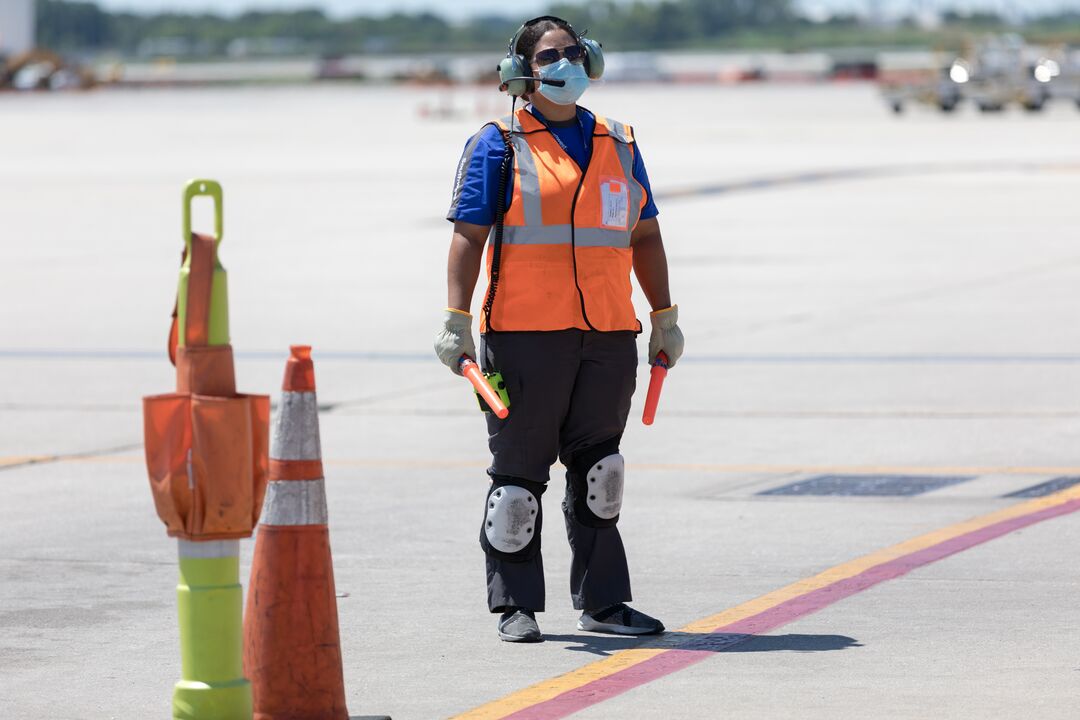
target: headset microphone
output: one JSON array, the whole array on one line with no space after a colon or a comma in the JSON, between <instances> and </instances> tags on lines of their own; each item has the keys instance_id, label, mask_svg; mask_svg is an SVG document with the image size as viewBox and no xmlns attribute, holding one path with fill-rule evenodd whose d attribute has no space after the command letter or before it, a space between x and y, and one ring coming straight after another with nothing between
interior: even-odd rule
<instances>
[{"instance_id":1,"label":"headset microphone","mask_svg":"<svg viewBox=\"0 0 1080 720\"><path fill-rule=\"evenodd\" d=\"M501 86L504 87L509 82L517 80L537 82L544 84L552 85L557 87L561 87L565 86L565 80L548 79L530 76L524 76L520 77L513 77L505 79Z\"/></svg>"}]
</instances>

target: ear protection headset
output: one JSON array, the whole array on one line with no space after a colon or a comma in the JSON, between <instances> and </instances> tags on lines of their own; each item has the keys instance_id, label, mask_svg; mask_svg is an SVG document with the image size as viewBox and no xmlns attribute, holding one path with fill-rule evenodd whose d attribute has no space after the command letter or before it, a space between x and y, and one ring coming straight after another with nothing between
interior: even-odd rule
<instances>
[{"instance_id":1,"label":"ear protection headset","mask_svg":"<svg viewBox=\"0 0 1080 720\"><path fill-rule=\"evenodd\" d=\"M546 15L527 20L517 31L509 41L506 57L500 62L497 68L500 79L500 88L515 98L532 91L534 85L530 59L518 54L517 47L519 41L526 29L535 24L547 20L554 21L566 27L585 52L584 68L588 77L592 80L597 80L602 76L604 69L604 58L601 44L593 39L584 37L585 33L578 34L567 21L554 16Z\"/></svg>"}]
</instances>

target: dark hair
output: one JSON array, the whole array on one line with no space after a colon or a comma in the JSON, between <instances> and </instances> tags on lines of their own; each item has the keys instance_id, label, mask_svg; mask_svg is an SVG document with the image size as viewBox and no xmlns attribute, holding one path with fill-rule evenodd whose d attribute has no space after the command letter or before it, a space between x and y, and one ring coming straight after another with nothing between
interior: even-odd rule
<instances>
[{"instance_id":1,"label":"dark hair","mask_svg":"<svg viewBox=\"0 0 1080 720\"><path fill-rule=\"evenodd\" d=\"M545 17L524 29L516 45L516 53L524 57L527 69L531 63L535 48L542 37L549 31L560 29L567 31L577 43L580 39L567 21L556 18Z\"/></svg>"}]
</instances>

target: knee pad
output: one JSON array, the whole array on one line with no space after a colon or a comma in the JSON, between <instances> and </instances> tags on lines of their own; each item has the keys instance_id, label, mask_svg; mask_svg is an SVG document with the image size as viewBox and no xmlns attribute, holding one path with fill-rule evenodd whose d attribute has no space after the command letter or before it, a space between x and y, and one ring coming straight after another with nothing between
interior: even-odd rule
<instances>
[{"instance_id":1,"label":"knee pad","mask_svg":"<svg viewBox=\"0 0 1080 720\"><path fill-rule=\"evenodd\" d=\"M540 534L542 523L542 509L540 498L545 488L544 484L513 477L493 477L486 500L484 520L480 535L481 546L488 555L512 562L522 562L533 559L540 548Z\"/></svg>"},{"instance_id":2,"label":"knee pad","mask_svg":"<svg viewBox=\"0 0 1080 720\"><path fill-rule=\"evenodd\" d=\"M624 486L625 462L623 456L617 452L617 444L613 447L601 447L592 452L581 453L568 473L569 508L580 523L590 527L610 527L617 524L621 510Z\"/></svg>"}]
</instances>

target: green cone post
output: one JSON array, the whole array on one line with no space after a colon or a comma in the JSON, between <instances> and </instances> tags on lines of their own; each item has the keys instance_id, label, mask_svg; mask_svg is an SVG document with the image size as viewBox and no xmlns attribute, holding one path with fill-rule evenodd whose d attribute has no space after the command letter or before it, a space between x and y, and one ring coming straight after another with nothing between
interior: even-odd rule
<instances>
[{"instance_id":1,"label":"green cone post","mask_svg":"<svg viewBox=\"0 0 1080 720\"><path fill-rule=\"evenodd\" d=\"M251 683L242 675L242 589L239 579L239 540L196 542L179 539L179 580L177 592L182 667L181 680L176 684L173 699L173 720L251 720L253 712ZM198 196L210 196L215 202L215 248L219 247L223 234L222 188L216 181L192 180L186 185L183 195L183 235L188 251L179 279L178 296L178 344L184 346L187 298L191 259L191 201ZM208 345L227 345L229 341L227 275L216 255L209 312Z\"/></svg>"},{"instance_id":2,"label":"green cone post","mask_svg":"<svg viewBox=\"0 0 1080 720\"><path fill-rule=\"evenodd\" d=\"M181 651L182 679L176 683L173 698L173 716L175 720L251 720L253 713L251 684L242 674L242 590L239 580L239 540L199 542L180 540L180 578L177 591Z\"/></svg>"},{"instance_id":3,"label":"green cone post","mask_svg":"<svg viewBox=\"0 0 1080 720\"><path fill-rule=\"evenodd\" d=\"M223 195L221 185L213 180L197 179L188 182L184 189L183 198L183 238L188 251L180 271L178 291L178 346L185 346L186 311L191 259L191 203L195 197L204 196L214 199L215 250L219 248L223 235ZM213 276L209 318L208 337L208 345L226 345L230 343L227 280L227 272L220 262L219 255L215 252L215 262Z\"/></svg>"}]
</instances>

